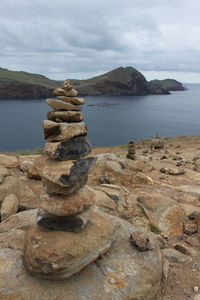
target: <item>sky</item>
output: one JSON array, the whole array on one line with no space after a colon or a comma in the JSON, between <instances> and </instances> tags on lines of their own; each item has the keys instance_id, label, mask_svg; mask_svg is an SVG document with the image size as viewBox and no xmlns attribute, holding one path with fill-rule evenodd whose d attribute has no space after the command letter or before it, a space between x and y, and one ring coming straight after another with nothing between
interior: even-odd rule
<instances>
[{"instance_id":1,"label":"sky","mask_svg":"<svg viewBox=\"0 0 200 300\"><path fill-rule=\"evenodd\" d=\"M200 83L200 0L86 0L18 0L12 1L0 0L0 67L20 71L42 74L52 79L62 80L68 78L84 79L102 74L118 67L131 66L141 71L148 80L155 79L174 78L183 82Z\"/></svg>"}]
</instances>

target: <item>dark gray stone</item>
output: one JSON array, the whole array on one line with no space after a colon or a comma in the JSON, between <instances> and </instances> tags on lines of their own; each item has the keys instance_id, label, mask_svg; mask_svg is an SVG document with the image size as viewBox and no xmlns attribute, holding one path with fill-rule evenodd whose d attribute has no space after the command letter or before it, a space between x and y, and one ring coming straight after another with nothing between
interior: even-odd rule
<instances>
[{"instance_id":1,"label":"dark gray stone","mask_svg":"<svg viewBox=\"0 0 200 300\"><path fill-rule=\"evenodd\" d=\"M79 137L75 137L69 140L64 141L56 143L47 143L45 146L45 151L47 155L54 159L63 160L69 160L78 159L89 154L92 150L92 147L89 141L86 137L81 136Z\"/></svg>"},{"instance_id":2,"label":"dark gray stone","mask_svg":"<svg viewBox=\"0 0 200 300\"><path fill-rule=\"evenodd\" d=\"M82 230L85 227L91 216L92 209L90 208L89 208L84 211L78 214L76 214L68 216L59 216L45 212L43 209L39 209L38 212L36 220L38 226L51 230L73 232L78 232Z\"/></svg>"}]
</instances>

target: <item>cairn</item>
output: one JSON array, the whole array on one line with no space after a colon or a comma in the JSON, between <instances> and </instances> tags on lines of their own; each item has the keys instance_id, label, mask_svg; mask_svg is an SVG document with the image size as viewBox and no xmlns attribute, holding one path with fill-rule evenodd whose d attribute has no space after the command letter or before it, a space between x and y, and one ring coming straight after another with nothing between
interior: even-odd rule
<instances>
[{"instance_id":1,"label":"cairn","mask_svg":"<svg viewBox=\"0 0 200 300\"><path fill-rule=\"evenodd\" d=\"M131 139L129 139L128 144L128 151L127 158L134 160L135 160L135 145L133 140Z\"/></svg>"},{"instance_id":2,"label":"cairn","mask_svg":"<svg viewBox=\"0 0 200 300\"><path fill-rule=\"evenodd\" d=\"M42 124L44 132L44 136L48 141L44 146L45 155L38 159L35 165L41 176L46 192L40 196L37 216L36 221L37 225L29 229L25 238L24 261L25 267L35 276L42 278L57 280L67 278L76 273L88 264L93 261L103 252L111 246L110 236L112 236L113 228L104 217L93 212L92 208L94 201L94 193L92 189L86 185L89 173L95 163L96 158L88 155L93 151L91 145L87 138L87 126L83 121L82 106L85 102L83 98L77 98L77 91L73 88L67 79L62 88L57 88L52 92L57 99L47 99L46 102L53 110L47 113L48 120L44 120Z\"/></svg>"}]
</instances>

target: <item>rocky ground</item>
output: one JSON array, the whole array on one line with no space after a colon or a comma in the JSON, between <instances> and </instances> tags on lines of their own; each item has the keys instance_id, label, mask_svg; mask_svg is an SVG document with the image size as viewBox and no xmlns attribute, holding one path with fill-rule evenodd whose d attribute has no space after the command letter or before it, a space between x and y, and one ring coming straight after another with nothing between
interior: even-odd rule
<instances>
[{"instance_id":1,"label":"rocky ground","mask_svg":"<svg viewBox=\"0 0 200 300\"><path fill-rule=\"evenodd\" d=\"M110 249L96 261L77 274L68 279L58 282L32 278L23 268L22 260L24 236L28 228L34 224L39 196L43 191L43 186L35 162L41 156L8 156L0 153L0 192L1 212L0 235L0 300L23 299L45 300L102 299L121 300L125 299L136 300L171 300L200 299L200 259L199 255L200 243L200 137L178 137L163 139L159 149L155 149L156 144L150 140L145 140L135 143L136 149L135 160L126 159L127 147L121 146L108 148L95 148L92 154L98 157L96 165L89 177L88 185L95 189L95 210L111 222L115 231L115 238ZM104 231L107 226L104 222Z\"/></svg>"}]
</instances>

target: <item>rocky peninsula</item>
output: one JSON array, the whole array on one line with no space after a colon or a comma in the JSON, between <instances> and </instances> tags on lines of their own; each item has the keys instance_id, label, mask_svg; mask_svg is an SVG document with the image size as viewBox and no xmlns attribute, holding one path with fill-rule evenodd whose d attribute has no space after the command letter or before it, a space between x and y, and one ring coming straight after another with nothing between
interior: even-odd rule
<instances>
[{"instance_id":1,"label":"rocky peninsula","mask_svg":"<svg viewBox=\"0 0 200 300\"><path fill-rule=\"evenodd\" d=\"M71 80L71 82L75 88L79 90L79 94L84 96L119 95L128 95L133 96L153 94L170 94L170 91L186 90L185 88L181 83L171 79L163 80L155 80L148 82L141 72L132 67L120 67L102 75L84 80ZM50 97L52 94L53 89L62 87L62 82L60 81L51 80L44 76L36 74L32 74L25 72L18 72L0 68L0 99L34 99Z\"/></svg>"}]
</instances>

